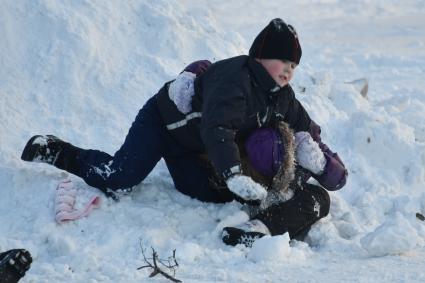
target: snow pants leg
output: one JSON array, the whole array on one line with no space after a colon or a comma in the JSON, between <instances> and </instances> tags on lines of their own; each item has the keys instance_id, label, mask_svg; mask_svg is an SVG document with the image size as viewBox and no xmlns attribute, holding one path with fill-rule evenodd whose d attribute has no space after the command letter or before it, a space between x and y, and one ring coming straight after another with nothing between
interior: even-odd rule
<instances>
[{"instance_id":1,"label":"snow pants leg","mask_svg":"<svg viewBox=\"0 0 425 283\"><path fill-rule=\"evenodd\" d=\"M156 102L155 96L145 104L136 117L121 148L113 156L99 150L81 149L71 145L63 151L61 158L65 160L66 168L61 168L82 178L86 183L103 191L131 188L143 181L152 170L160 159L164 158L174 182L175 186L180 192L203 201L216 202L231 201L232 198L221 193L211 186L209 179L210 170L201 160L197 155L187 150L175 142L164 126Z\"/></svg>"},{"instance_id":2,"label":"snow pants leg","mask_svg":"<svg viewBox=\"0 0 425 283\"><path fill-rule=\"evenodd\" d=\"M154 99L150 99L139 112L129 131L123 144L119 150L112 156L107 153L98 150L84 149L79 149L73 161L67 170L83 178L87 184L102 190L109 189L113 190L130 188L135 185L139 184L151 171L160 159L161 159L166 137L160 121L157 116ZM72 153L64 151L65 159L74 157Z\"/></svg>"},{"instance_id":3,"label":"snow pants leg","mask_svg":"<svg viewBox=\"0 0 425 283\"><path fill-rule=\"evenodd\" d=\"M230 192L224 184L217 184L215 178L213 178L213 174L215 174L214 169L205 162L199 155L189 154L182 155L184 156L168 155L165 159L166 163L175 185L178 190L183 193L202 201L219 203L232 201L234 199L234 195Z\"/></svg>"},{"instance_id":4,"label":"snow pants leg","mask_svg":"<svg viewBox=\"0 0 425 283\"><path fill-rule=\"evenodd\" d=\"M312 224L321 218L325 217L329 213L330 201L329 195L325 189L311 184L305 184L303 190L298 191L293 198L285 202L273 205L262 211L257 215L254 218L262 221L269 229L272 235L280 235L288 232L291 239L297 239L302 240L309 230Z\"/></svg>"}]
</instances>

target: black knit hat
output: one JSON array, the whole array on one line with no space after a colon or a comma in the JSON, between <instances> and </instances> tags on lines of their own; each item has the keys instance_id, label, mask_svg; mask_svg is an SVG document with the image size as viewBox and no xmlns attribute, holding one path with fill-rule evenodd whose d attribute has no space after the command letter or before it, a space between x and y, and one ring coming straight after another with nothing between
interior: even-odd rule
<instances>
[{"instance_id":1,"label":"black knit hat","mask_svg":"<svg viewBox=\"0 0 425 283\"><path fill-rule=\"evenodd\" d=\"M295 30L291 25L287 25L282 19L276 18L269 23L256 37L249 51L249 56L254 58L265 59L275 59L288 60L299 64L302 53L297 34Z\"/></svg>"}]
</instances>

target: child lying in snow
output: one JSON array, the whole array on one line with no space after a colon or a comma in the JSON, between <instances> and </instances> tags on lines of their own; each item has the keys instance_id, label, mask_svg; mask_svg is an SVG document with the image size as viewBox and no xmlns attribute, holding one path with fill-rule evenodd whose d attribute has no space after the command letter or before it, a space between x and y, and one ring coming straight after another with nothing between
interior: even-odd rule
<instances>
[{"instance_id":1,"label":"child lying in snow","mask_svg":"<svg viewBox=\"0 0 425 283\"><path fill-rule=\"evenodd\" d=\"M345 185L347 172L343 164L336 153L332 153L326 145L314 141L308 132L298 132L294 135L286 123L280 121L275 127L256 130L245 142L241 152L243 172L268 189L267 197L262 200L259 205L248 205L244 208L251 220L238 227L228 227L224 228L222 237L224 242L231 245L240 244L251 246L254 240L267 234L272 235L278 235L288 232L291 239L303 240L313 223L327 215L329 211L330 199L326 190L336 190ZM312 175L324 188L306 182Z\"/></svg>"},{"instance_id":2,"label":"child lying in snow","mask_svg":"<svg viewBox=\"0 0 425 283\"><path fill-rule=\"evenodd\" d=\"M309 132L315 141L322 146L326 162L321 157L319 164L325 167L315 172L317 179L329 189L339 189L345 182L346 172L341 162L320 141L320 128L316 127L288 84L301 57L302 52L295 29L280 19L273 19L258 35L251 46L249 54L220 61L210 65L205 61L188 67L186 71L198 74L193 83L194 94L190 96L190 103L180 110L178 99L171 93L173 88L172 82L168 82L143 106L132 125L122 146L113 156L97 150L83 149L61 140L54 136L34 136L27 143L22 154L22 160L48 163L83 178L86 183L114 197L113 191L129 189L144 180L160 159L164 158L177 190L202 201L215 202L226 202L235 199L245 202L262 202L258 213L253 213L254 208L248 210L266 225L272 234L280 233L285 229L294 237L313 222L327 214L329 199L324 189L301 184L302 190L294 185L289 185L287 190L273 184L276 178L267 175L265 181L272 194L250 174L244 176L240 150L244 145L243 141L258 129L279 129L283 121L293 132ZM274 197L286 199L290 190L294 196L286 204L298 198L303 202L309 201L314 205L307 209L316 217L298 217L296 204L300 201L294 201L290 209L267 205ZM291 227L292 223L280 223L267 217L279 214L295 214L296 229ZM311 140L304 135L299 138L300 148L304 148L304 141ZM274 223L281 228L276 230L270 223ZM317 214L316 200L321 208ZM284 184L296 183L287 179ZM263 213L268 210L274 213Z\"/></svg>"}]
</instances>

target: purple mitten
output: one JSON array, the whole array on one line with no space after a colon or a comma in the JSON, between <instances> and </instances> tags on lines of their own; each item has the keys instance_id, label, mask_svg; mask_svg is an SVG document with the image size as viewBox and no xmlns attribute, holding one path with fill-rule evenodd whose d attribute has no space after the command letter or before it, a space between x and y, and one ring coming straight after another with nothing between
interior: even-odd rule
<instances>
[{"instance_id":1,"label":"purple mitten","mask_svg":"<svg viewBox=\"0 0 425 283\"><path fill-rule=\"evenodd\" d=\"M337 153L332 152L327 145L322 142L320 134L321 134L321 127L312 120L310 124L309 132L315 142L316 141L318 143L320 148L324 154L327 161L323 174L319 175L313 175L314 178L324 187L328 190L339 190L346 184L346 180L348 175L348 171L346 169L344 164L340 158Z\"/></svg>"},{"instance_id":2,"label":"purple mitten","mask_svg":"<svg viewBox=\"0 0 425 283\"><path fill-rule=\"evenodd\" d=\"M346 180L348 173L339 157L337 153L332 153L328 148L328 151L324 151L324 154L327 161L325 169L322 175L313 175L314 178L324 187L328 190L332 191L341 189L346 183Z\"/></svg>"},{"instance_id":3,"label":"purple mitten","mask_svg":"<svg viewBox=\"0 0 425 283\"><path fill-rule=\"evenodd\" d=\"M208 68L211 64L211 62L207 60L201 60L193 62L184 68L186 69L182 70L185 71L190 72L196 74L196 76L198 76L204 73Z\"/></svg>"}]
</instances>

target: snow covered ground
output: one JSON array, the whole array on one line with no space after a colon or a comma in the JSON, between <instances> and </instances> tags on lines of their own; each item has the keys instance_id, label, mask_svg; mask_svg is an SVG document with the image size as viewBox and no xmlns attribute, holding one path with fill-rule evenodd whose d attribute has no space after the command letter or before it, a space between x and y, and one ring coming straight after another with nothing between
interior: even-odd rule
<instances>
[{"instance_id":1,"label":"snow covered ground","mask_svg":"<svg viewBox=\"0 0 425 283\"><path fill-rule=\"evenodd\" d=\"M425 6L424 0L348 1L341 0L257 1L210 0L106 1L0 0L0 251L18 247L28 248L34 256L34 264L22 282L168 282L162 277L148 278L149 270L135 270L144 264L140 246L154 247L161 257L168 257L175 248L179 266L176 277L186 282L425 282L425 223L417 219L415 213L425 214ZM21 162L20 154L28 138L35 134L54 134L81 147L96 148L112 153L120 146L139 108L166 81L174 77L186 64L198 59L218 60L246 53L254 37L274 17L279 17L296 26L304 53L292 85L312 117L322 126L324 140L344 159L349 171L348 184L340 191L331 193L332 205L330 215L315 225L309 235L308 243L294 242L289 248L286 236L261 239L252 249L225 246L218 235L223 226L243 222L238 203L219 205L200 203L176 192L164 164L160 162L152 174L130 194L117 203L102 197L103 205L86 218L60 225L54 222L54 199L57 183L67 175L51 166ZM82 204L90 195L100 193L75 177L70 176L80 190L78 204ZM369 80L368 98L362 97L354 85L345 83L365 77Z\"/></svg>"}]
</instances>

